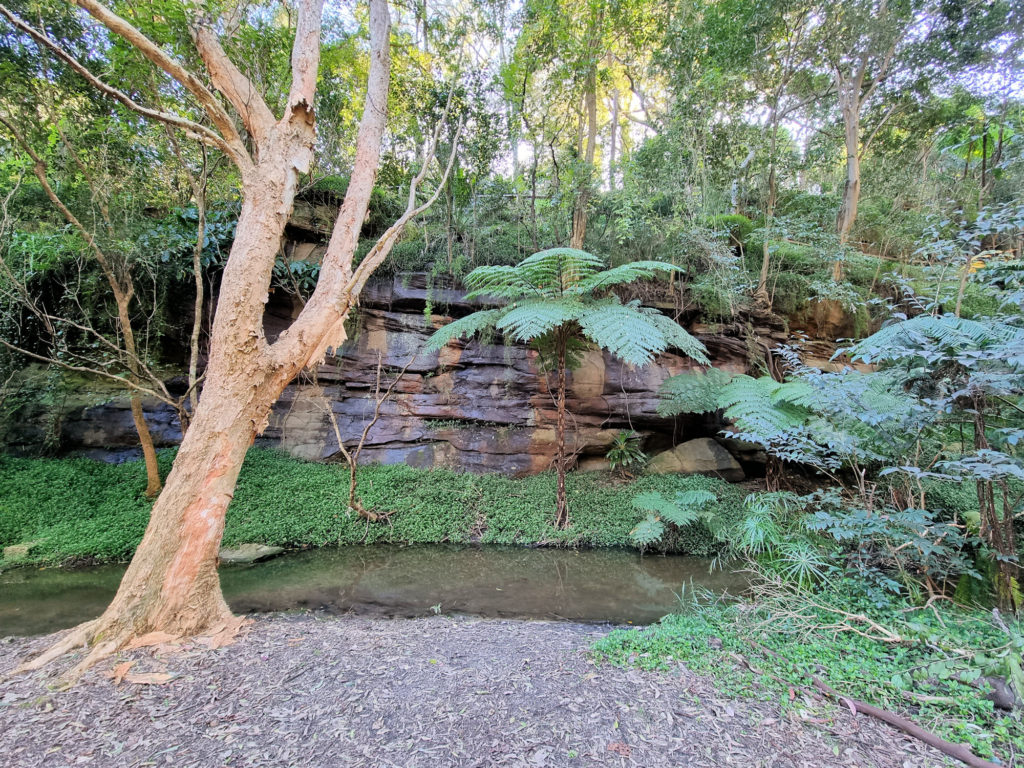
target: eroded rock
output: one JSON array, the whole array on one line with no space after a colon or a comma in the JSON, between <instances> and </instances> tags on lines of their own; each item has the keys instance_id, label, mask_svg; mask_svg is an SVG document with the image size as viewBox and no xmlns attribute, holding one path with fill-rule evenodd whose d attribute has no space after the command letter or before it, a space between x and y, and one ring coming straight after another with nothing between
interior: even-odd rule
<instances>
[{"instance_id":1,"label":"eroded rock","mask_svg":"<svg viewBox=\"0 0 1024 768\"><path fill-rule=\"evenodd\" d=\"M658 454L652 459L647 468L651 472L658 474L674 473L697 474L719 477L731 482L738 482L744 480L744 473L739 463L728 451L712 438L699 438L682 443L674 448Z\"/></svg>"},{"instance_id":2,"label":"eroded rock","mask_svg":"<svg viewBox=\"0 0 1024 768\"><path fill-rule=\"evenodd\" d=\"M284 552L282 547L266 545L257 543L246 543L234 548L222 548L219 553L220 562L230 564L246 564L260 562L274 557Z\"/></svg>"}]
</instances>

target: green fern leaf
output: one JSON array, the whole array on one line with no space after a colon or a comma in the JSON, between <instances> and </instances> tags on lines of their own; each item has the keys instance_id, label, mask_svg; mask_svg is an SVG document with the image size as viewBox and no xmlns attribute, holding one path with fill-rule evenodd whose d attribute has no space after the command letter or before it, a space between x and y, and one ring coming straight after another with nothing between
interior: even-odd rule
<instances>
[{"instance_id":1,"label":"green fern leaf","mask_svg":"<svg viewBox=\"0 0 1024 768\"><path fill-rule=\"evenodd\" d=\"M577 302L533 300L516 304L513 308L506 310L495 326L516 341L528 341L538 338L563 325L576 319L586 310Z\"/></svg>"},{"instance_id":2,"label":"green fern leaf","mask_svg":"<svg viewBox=\"0 0 1024 768\"><path fill-rule=\"evenodd\" d=\"M505 310L496 309L477 312L454 321L438 329L428 340L426 344L426 351L437 351L444 347L451 340L465 336L470 337L495 326Z\"/></svg>"},{"instance_id":3,"label":"green fern leaf","mask_svg":"<svg viewBox=\"0 0 1024 768\"><path fill-rule=\"evenodd\" d=\"M636 545L643 547L652 544L661 540L665 530L664 524L658 518L652 514L648 514L648 516L634 527L630 533L630 537Z\"/></svg>"},{"instance_id":4,"label":"green fern leaf","mask_svg":"<svg viewBox=\"0 0 1024 768\"><path fill-rule=\"evenodd\" d=\"M658 272L684 272L682 268L665 262L649 261L637 261L599 272L581 280L572 288L572 292L581 295L587 295L599 290L616 285L630 283L640 279L649 279L655 277Z\"/></svg>"},{"instance_id":5,"label":"green fern leaf","mask_svg":"<svg viewBox=\"0 0 1024 768\"><path fill-rule=\"evenodd\" d=\"M721 389L734 378L734 374L714 368L710 368L702 373L682 374L665 379L659 390L659 403L657 409L660 416L669 417L685 413L703 413L717 411L720 407Z\"/></svg>"}]
</instances>

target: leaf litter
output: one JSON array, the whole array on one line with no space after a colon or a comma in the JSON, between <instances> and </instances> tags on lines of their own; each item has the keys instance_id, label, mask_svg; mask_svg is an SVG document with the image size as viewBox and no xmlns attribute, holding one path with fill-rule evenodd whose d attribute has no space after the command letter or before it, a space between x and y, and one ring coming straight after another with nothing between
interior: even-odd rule
<instances>
[{"instance_id":1,"label":"leaf litter","mask_svg":"<svg viewBox=\"0 0 1024 768\"><path fill-rule=\"evenodd\" d=\"M420 619L388 619L297 613L256 618L236 643L239 626L224 627L209 640L183 642L153 637L147 645L122 654L112 669L90 671L77 686L64 692L51 689L58 667L0 682L0 763L11 768L82 765L111 766L173 765L177 768L311 766L434 768L446 766L608 766L782 768L928 768L953 764L933 750L879 724L836 707L809 719L773 703L730 698L681 666L663 673L594 665L587 648L609 628L569 623L492 620L442 616ZM52 638L10 638L0 643L0 676L51 642Z\"/></svg>"}]
</instances>

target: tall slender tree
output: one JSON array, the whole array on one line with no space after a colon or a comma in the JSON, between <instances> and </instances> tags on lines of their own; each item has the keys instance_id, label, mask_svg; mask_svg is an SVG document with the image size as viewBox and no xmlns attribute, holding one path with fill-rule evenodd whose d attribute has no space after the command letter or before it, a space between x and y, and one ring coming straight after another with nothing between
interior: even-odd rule
<instances>
[{"instance_id":1,"label":"tall slender tree","mask_svg":"<svg viewBox=\"0 0 1024 768\"><path fill-rule=\"evenodd\" d=\"M205 121L190 120L173 111L148 107L111 85L41 30L4 8L3 15L51 55L59 57L96 88L149 119L164 122L222 151L234 164L241 180L242 203L234 242L224 267L202 395L145 533L113 601L100 618L78 626L24 668L36 668L76 647L93 646L71 676L129 643L144 644L151 638L228 631L237 624L221 594L216 560L227 510L245 454L256 436L267 426L271 406L301 368L318 364L328 350L345 340L344 324L362 287L412 219L434 201L436 192L421 203L418 194L429 169L440 127L425 149L421 169L411 182L406 209L356 266L353 258L375 178L385 124L389 78L390 17L386 0L369 0L369 68L351 178L323 259L317 287L292 325L272 343L264 336L263 318L273 267L292 208L300 175L309 170L316 142L314 105L320 58L323 0L297 0L287 99L277 115L254 83L227 54L218 30L231 30L241 23L187 3L178 10L187 19L190 41L203 66L202 74L193 70L126 18L98 0L75 0L76 4L143 57L200 105Z\"/></svg>"}]
</instances>

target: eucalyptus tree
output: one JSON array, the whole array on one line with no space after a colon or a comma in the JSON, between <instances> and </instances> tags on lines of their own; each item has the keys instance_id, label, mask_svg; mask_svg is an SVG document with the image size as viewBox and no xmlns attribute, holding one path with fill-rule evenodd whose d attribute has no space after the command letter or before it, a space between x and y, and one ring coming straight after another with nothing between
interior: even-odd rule
<instances>
[{"instance_id":1,"label":"eucalyptus tree","mask_svg":"<svg viewBox=\"0 0 1024 768\"><path fill-rule=\"evenodd\" d=\"M902 89L927 88L929 80L948 81L967 69L979 70L998 54L999 40L1014 16L1010 4L998 3L964 6L929 0L844 0L838 3L819 3L815 6L812 36L815 65L831 74L843 132L844 181L835 225L842 245L846 242L856 219L861 190L861 164L877 132L902 105L892 95ZM885 94L888 103L865 138L862 121L866 108ZM842 278L842 261L834 262L833 278Z\"/></svg>"},{"instance_id":2,"label":"eucalyptus tree","mask_svg":"<svg viewBox=\"0 0 1024 768\"><path fill-rule=\"evenodd\" d=\"M423 201L417 195L429 171L438 132L423 151L421 167L410 185L406 209L357 265L353 260L376 173L385 125L389 82L390 16L386 0L369 0L369 64L351 177L323 259L316 288L291 326L272 343L264 337L263 316L273 269L301 175L310 169L317 137L314 107L319 73L323 9L321 0L296 1L287 83L280 99L268 98L225 49L247 25L248 15L185 3L160 16L160 23L145 31L130 20L127 7L120 12L97 0L75 2L137 58L141 77L160 77L166 88L188 95L202 121L139 102L133 95L104 81L94 62L82 62L46 32L5 9L4 15L44 53L62 60L93 87L148 119L164 123L224 153L239 174L242 201L235 237L223 271L202 396L166 483L152 510L150 522L113 601L101 617L77 627L25 667L35 668L79 645L94 646L72 675L133 641L227 631L238 625L221 594L216 563L227 510L247 448L267 425L271 408L285 386L305 367L318 364L328 350L345 340L344 324L363 286L414 216L435 200L436 192ZM174 49L169 40L185 41L201 67Z\"/></svg>"},{"instance_id":3,"label":"eucalyptus tree","mask_svg":"<svg viewBox=\"0 0 1024 768\"><path fill-rule=\"evenodd\" d=\"M663 262L639 261L606 270L603 259L578 249L556 248L535 253L514 266L477 267L465 279L469 298L483 297L496 301L505 302L503 306L474 313L443 326L430 337L426 348L437 351L453 340L496 329L513 341L527 343L553 358L551 365L555 372L557 505L555 525L561 529L569 526L569 509L564 485L568 466L566 453L567 371L586 344L594 344L629 364L639 366L649 364L655 356L673 346L705 366L709 362L703 345L673 320L635 300L623 303L610 289L616 286L655 276L658 272L679 272L680 268Z\"/></svg>"},{"instance_id":4,"label":"eucalyptus tree","mask_svg":"<svg viewBox=\"0 0 1024 768\"><path fill-rule=\"evenodd\" d=\"M601 176L597 168L608 163L608 187L615 187L618 167L625 161L625 152L632 142L626 126L632 124L648 130L654 128L651 109L654 99L647 87L652 50L658 38L658 30L666 15L663 8L649 2L611 3L606 0L528 0L522 11L523 25L512 56L502 75L505 89L534 146L534 165L549 161L551 178L550 199L564 202L563 206L552 206L558 215L566 214L570 224L564 238L560 223L554 225L549 240L567 242L572 248L583 248L586 235L589 209Z\"/></svg>"}]
</instances>

